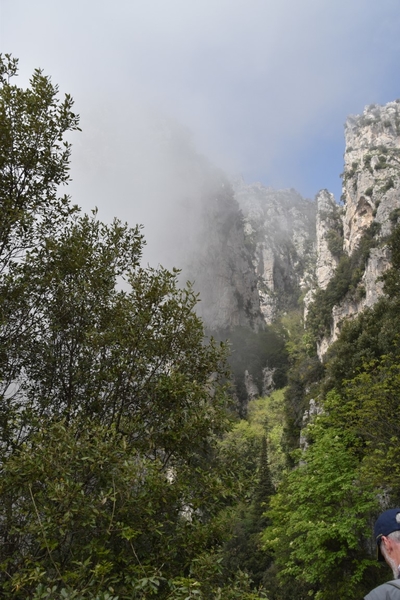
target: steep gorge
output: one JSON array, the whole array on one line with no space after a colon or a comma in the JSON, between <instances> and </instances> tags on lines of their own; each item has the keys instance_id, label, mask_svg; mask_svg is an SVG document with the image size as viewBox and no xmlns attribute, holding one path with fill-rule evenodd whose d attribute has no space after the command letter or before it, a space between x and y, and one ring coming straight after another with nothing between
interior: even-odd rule
<instances>
[{"instance_id":1,"label":"steep gorge","mask_svg":"<svg viewBox=\"0 0 400 600\"><path fill-rule=\"evenodd\" d=\"M383 292L380 277L391 263L386 241L400 214L400 104L397 100L385 106L367 106L362 115L348 117L345 127L345 144L342 199L339 205L328 190L321 190L313 201L304 198L293 189L275 190L259 183L247 184L242 180L230 182L220 174L215 178L204 197L199 249L187 256L186 269L200 294L199 312L208 331L220 338L234 338L236 347L242 345L245 350L249 336L265 333L282 315L303 303L305 320L314 332L319 357L322 362L330 345L337 339L343 321L356 316L367 307L372 307ZM251 369L251 358L243 351L242 369L247 396L251 398L273 386L274 364L262 364L265 386Z\"/></svg>"}]
</instances>

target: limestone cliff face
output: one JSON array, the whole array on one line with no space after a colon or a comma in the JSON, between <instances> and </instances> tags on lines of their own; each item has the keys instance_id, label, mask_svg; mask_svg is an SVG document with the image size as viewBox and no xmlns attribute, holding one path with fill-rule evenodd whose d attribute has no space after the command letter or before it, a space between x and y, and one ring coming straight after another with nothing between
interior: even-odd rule
<instances>
[{"instance_id":1,"label":"limestone cliff face","mask_svg":"<svg viewBox=\"0 0 400 600\"><path fill-rule=\"evenodd\" d=\"M336 269L339 260L338 255L338 245L342 246L342 232L341 211L335 200L333 195L326 190L322 190L317 195L316 200L317 206L316 229L317 250L316 271L316 283L322 290L326 288Z\"/></svg>"},{"instance_id":2,"label":"limestone cliff face","mask_svg":"<svg viewBox=\"0 0 400 600\"><path fill-rule=\"evenodd\" d=\"M386 241L400 212L400 102L396 101L383 106L372 105L367 107L362 115L350 117L345 125L346 148L344 158L343 189L343 250L351 258L362 242L363 236L374 227L374 247L370 250L368 259L363 266L363 274L356 290L352 290L332 309L332 325L330 335L319 341L318 354L322 359L328 348L338 337L341 325L345 319L354 318L366 307L373 306L383 292L382 283L378 280L391 263ZM318 272L324 272L325 260L320 253L322 248L318 244L317 272L318 284L322 288L327 285L326 278L318 276ZM328 273L332 265L329 255L326 255L326 273Z\"/></svg>"},{"instance_id":3,"label":"limestone cliff face","mask_svg":"<svg viewBox=\"0 0 400 600\"><path fill-rule=\"evenodd\" d=\"M197 240L192 240L190 246L196 250L187 261L186 272L201 295L198 310L207 330L219 339L229 339L233 349L231 363L239 413L245 415L248 399L271 393L276 385L282 385L282 364L286 359L283 340L265 325L272 323L279 312L297 306L300 290L309 285L315 262L315 203L306 200L293 190L276 191L258 184L249 185L239 182L232 187L223 177L203 195L203 211L199 218L199 231Z\"/></svg>"},{"instance_id":4,"label":"limestone cliff face","mask_svg":"<svg viewBox=\"0 0 400 600\"><path fill-rule=\"evenodd\" d=\"M266 323L270 324L275 318L278 311L287 309L296 302L300 291L310 285L315 258L315 204L303 198L294 190L276 190L265 187L259 183L248 185L240 181L235 183L235 194L244 217L247 248L252 250L253 265L258 278L257 284L261 310Z\"/></svg>"},{"instance_id":5,"label":"limestone cliff face","mask_svg":"<svg viewBox=\"0 0 400 600\"><path fill-rule=\"evenodd\" d=\"M383 106L371 105L366 107L362 115L350 117L347 121L345 127L346 148L344 158L343 189L343 200L345 204L344 228L345 249L350 255L357 246L364 231L374 221L381 223L381 236L387 235L391 229L390 215L399 205L400 147L400 103L396 101Z\"/></svg>"},{"instance_id":6,"label":"limestone cliff face","mask_svg":"<svg viewBox=\"0 0 400 600\"><path fill-rule=\"evenodd\" d=\"M372 248L361 280L360 287L363 291L363 296L360 298L353 294L349 294L337 305L332 308L332 325L330 335L323 338L318 344L317 350L319 358L322 360L330 345L339 337L341 326L344 320L354 318L367 307L372 307L383 293L383 283L378 279L390 265L390 257L387 245L380 248Z\"/></svg>"},{"instance_id":7,"label":"limestone cliff face","mask_svg":"<svg viewBox=\"0 0 400 600\"><path fill-rule=\"evenodd\" d=\"M313 302L317 288L325 289L333 276L339 261L339 256L343 248L343 234L342 213L341 209L330 192L326 189L320 191L316 197L316 251L315 274L314 278L311 278L310 287L304 297L304 319L307 319L309 306Z\"/></svg>"},{"instance_id":8,"label":"limestone cliff face","mask_svg":"<svg viewBox=\"0 0 400 600\"><path fill-rule=\"evenodd\" d=\"M264 326L257 287L257 277L253 267L251 254L246 245L243 218L229 182L224 177L220 177L203 192L202 213L199 218L197 239L191 239L190 255L186 257L184 272L188 279L194 280L195 288L200 294L200 300L197 309L207 329L214 332L239 327L247 327L256 331Z\"/></svg>"},{"instance_id":9,"label":"limestone cliff face","mask_svg":"<svg viewBox=\"0 0 400 600\"><path fill-rule=\"evenodd\" d=\"M274 190L257 183L247 185L241 180L231 185L222 175L216 175L203 194L202 211L198 216L199 226L196 240L192 238L185 271L200 293L199 311L207 329L214 331L245 327L258 331L275 320L279 313L296 306L300 293L306 292L306 304L311 302L316 289L325 290L334 279L341 255L350 262L364 244L366 234L374 237L368 256L355 268L360 272L355 283L348 286L348 293L332 308L332 327L329 335L320 340L318 351L321 359L329 346L338 336L343 320L354 317L367 306L372 306L383 292L379 278L388 267L390 259L386 244L387 237L400 214L400 102L392 102L385 106L368 106L362 115L350 117L345 126L346 146L344 161L342 207L327 190L322 190L313 202L304 199L294 190Z\"/></svg>"},{"instance_id":10,"label":"limestone cliff face","mask_svg":"<svg viewBox=\"0 0 400 600\"><path fill-rule=\"evenodd\" d=\"M316 214L315 203L304 199L294 190L273 190L258 183L247 185L242 181L235 182L233 188L225 179L221 179L204 197L201 232L198 241L194 246L198 248L185 269L191 276L201 297L198 309L207 329L214 331L244 326L256 331L273 322L279 310L284 310L297 303L299 292L311 286L315 265Z\"/></svg>"}]
</instances>

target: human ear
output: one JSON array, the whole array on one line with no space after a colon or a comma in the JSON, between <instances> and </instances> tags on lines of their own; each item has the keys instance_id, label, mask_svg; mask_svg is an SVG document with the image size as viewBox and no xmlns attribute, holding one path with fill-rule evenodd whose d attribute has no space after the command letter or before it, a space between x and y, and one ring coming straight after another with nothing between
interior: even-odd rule
<instances>
[{"instance_id":1,"label":"human ear","mask_svg":"<svg viewBox=\"0 0 400 600\"><path fill-rule=\"evenodd\" d=\"M390 554L392 550L392 545L391 540L387 537L382 535L381 538L381 546L383 543L384 548L388 554Z\"/></svg>"}]
</instances>

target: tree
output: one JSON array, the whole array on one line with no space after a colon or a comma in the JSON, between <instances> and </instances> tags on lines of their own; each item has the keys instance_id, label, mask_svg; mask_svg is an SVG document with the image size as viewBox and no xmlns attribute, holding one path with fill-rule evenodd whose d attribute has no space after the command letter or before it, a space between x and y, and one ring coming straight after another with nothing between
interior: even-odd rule
<instances>
[{"instance_id":1,"label":"tree","mask_svg":"<svg viewBox=\"0 0 400 600\"><path fill-rule=\"evenodd\" d=\"M131 230L117 222L110 226L102 225L94 217L77 217L56 238L48 237L32 252L14 275L15 284L29 293L29 304L34 314L30 322L27 347L17 350L23 374L19 387L25 412L35 411L38 415L51 413L70 420L80 415L96 417L104 424L116 423L119 429L128 432L127 418L131 425L135 422L135 441L139 443L139 430L145 430L148 438L151 420L158 420L158 429L170 430L169 413L181 403L195 402L204 392L204 388L212 374L222 347L213 343L203 345L203 327L193 312L197 299L190 286L181 291L177 286L177 274L163 270L142 269L139 264L142 239L137 229ZM118 289L119 278L125 281L125 290Z\"/></svg>"},{"instance_id":2,"label":"tree","mask_svg":"<svg viewBox=\"0 0 400 600\"><path fill-rule=\"evenodd\" d=\"M225 557L224 564L227 571L236 574L240 569L247 573L256 587L263 585L266 573L272 562L271 553L266 551L262 546L261 534L267 523L265 513L268 509L270 499L274 492L268 462L267 442L264 434L261 443L261 450L259 458L259 464L255 487L251 501L248 505L242 504L237 512L232 529L232 535L225 545Z\"/></svg>"},{"instance_id":3,"label":"tree","mask_svg":"<svg viewBox=\"0 0 400 600\"><path fill-rule=\"evenodd\" d=\"M338 339L329 350L323 380L307 394L317 400L323 411L303 432L307 439L308 449L292 453L295 468L287 472L272 499L268 517L271 521L264 534L266 547L274 550L278 589L270 588L272 598L306 598L312 596L319 599L362 597L366 591L376 586L388 573L378 571L376 560L376 545L372 535L372 524L384 505L396 505L400 497L398 481L400 451L400 432L396 418L400 388L398 339L400 330L398 293L399 285L399 229L395 228L389 242L393 265L383 276L385 295L371 308L366 310L357 318L344 324ZM289 374L288 394L294 397L293 377ZM306 390L297 385L300 402L306 398ZM361 257L370 244L367 237Z\"/></svg>"},{"instance_id":4,"label":"tree","mask_svg":"<svg viewBox=\"0 0 400 600\"><path fill-rule=\"evenodd\" d=\"M25 90L10 82L18 74L18 61L7 54L0 56L0 199L2 216L0 227L0 272L4 272L11 261L33 246L41 229L50 226L55 229L57 222L61 220L73 210L67 197L57 198L58 186L69 182L69 162L71 147L64 137L67 132L79 129L79 117L72 112L73 102L71 96L67 95L62 103L58 98L58 88L39 70L35 70L30 82L30 87Z\"/></svg>"},{"instance_id":5,"label":"tree","mask_svg":"<svg viewBox=\"0 0 400 600\"><path fill-rule=\"evenodd\" d=\"M0 358L1 393L0 482L0 597L24 598L35 595L70 593L71 597L99 598L106 593L121 598L170 597L174 579L188 576L193 559L219 542L218 512L233 489L223 467L216 468L217 439L228 425L226 382L225 347L211 340L205 343L203 327L194 310L198 299L189 284L181 290L178 286L178 272L140 267L143 238L139 227L131 228L117 221L108 226L70 206L69 198L57 199L57 187L68 179L69 146L61 140L66 131L77 128L77 118L71 111L71 98L60 104L56 98L57 88L37 70L27 91L9 85L7 77L16 74L16 63L9 57L2 59L1 128L6 150L2 158L3 180L0 192L7 220L0 232L0 336L3 343Z\"/></svg>"},{"instance_id":6,"label":"tree","mask_svg":"<svg viewBox=\"0 0 400 600\"><path fill-rule=\"evenodd\" d=\"M359 479L363 483L373 484L375 488L375 493L387 498L393 505L397 505L400 499L400 488L398 483L400 450L400 427L397 421L393 416L398 412L400 387L400 372L398 360L398 352L364 364L363 369L357 376L344 382L343 390L339 401L334 393L330 395L327 405L338 426L344 428L362 441L361 463Z\"/></svg>"},{"instance_id":7,"label":"tree","mask_svg":"<svg viewBox=\"0 0 400 600\"><path fill-rule=\"evenodd\" d=\"M272 561L271 553L266 551L262 546L261 534L267 523L266 515L271 497L275 491L271 475L278 481L282 470L284 459L280 446L282 436L283 392L274 392L270 397L254 400L249 403L247 421L243 420L236 424L225 436L220 445L221 449L219 459L227 462L237 474L238 502L228 513L229 529L223 552L224 577L227 581L236 573L243 571L249 575L253 588L265 587L266 575ZM269 459L270 447L272 460Z\"/></svg>"},{"instance_id":8,"label":"tree","mask_svg":"<svg viewBox=\"0 0 400 600\"><path fill-rule=\"evenodd\" d=\"M93 217L76 217L56 239L47 236L19 267L15 284L26 290L34 314L22 345L13 348L21 370L8 397L7 427L3 428L3 466L5 478L3 491L4 541L18 531L18 544L2 558L15 591L17 581L26 595L26 581L43 582L32 574L40 563L43 580L76 582L88 587L93 569L99 569L101 584L121 585L120 594L127 593L127 561L121 561L121 531L135 537L135 551L126 548L123 555L134 564L151 565L155 573L161 566L170 577L180 572L207 540L207 526L220 507L218 499L224 488L221 471L212 469L216 438L227 425L224 355L224 348L212 342L204 344L202 324L193 311L197 298L189 286L181 291L177 286L177 274L161 269L156 271L138 266L141 235L118 223L106 227ZM59 515L65 513L71 517L60 529ZM106 553L108 568L104 571L100 557ZM120 276L125 280L126 290L117 288ZM21 298L23 315L28 298ZM56 457L65 457L58 470ZM102 510L101 499L110 499ZM118 526L104 526L114 519ZM24 547L22 565L19 557ZM93 534L96 544L89 542Z\"/></svg>"},{"instance_id":9,"label":"tree","mask_svg":"<svg viewBox=\"0 0 400 600\"><path fill-rule=\"evenodd\" d=\"M58 188L69 181L69 170L70 144L64 139L66 133L79 129L79 117L72 112L73 100L68 94L62 102L58 98L58 88L39 70L35 71L26 90L12 84L12 80L18 73L18 61L7 54L0 56L0 204L1 211L0 240L0 378L2 385L2 402L0 416L4 432L7 428L9 420L5 417L11 409L8 394L21 368L14 351L19 346L24 345L24 339L32 323L33 310L24 281L16 282L14 270L18 269L27 251L32 250L46 231L55 232L77 208L70 205L68 196L58 197Z\"/></svg>"},{"instance_id":10,"label":"tree","mask_svg":"<svg viewBox=\"0 0 400 600\"><path fill-rule=\"evenodd\" d=\"M272 523L264 532L264 540L268 548L273 549L283 591L294 579L298 586L298 598L314 597L318 600L330 600L337 597L351 599L360 597L372 587L368 581L368 574L374 576L376 559L369 554L367 541L369 537L369 522L377 508L378 501L373 492L373 486L359 483L358 439L350 433L334 427L323 417L318 417L310 429L311 442L307 450L297 457L302 459L295 470L288 472L277 493L271 500L271 510L267 513Z\"/></svg>"},{"instance_id":11,"label":"tree","mask_svg":"<svg viewBox=\"0 0 400 600\"><path fill-rule=\"evenodd\" d=\"M269 501L275 491L272 482L268 458L267 440L265 434L262 439L262 443L259 463L258 480L254 494L254 516L259 521L258 525L261 529L261 525L266 523L265 522L264 514L268 507Z\"/></svg>"}]
</instances>

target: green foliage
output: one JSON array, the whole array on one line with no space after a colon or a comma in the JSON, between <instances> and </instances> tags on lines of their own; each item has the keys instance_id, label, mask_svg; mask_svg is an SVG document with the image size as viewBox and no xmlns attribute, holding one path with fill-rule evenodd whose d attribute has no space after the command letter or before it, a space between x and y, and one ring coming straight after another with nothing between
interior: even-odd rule
<instances>
[{"instance_id":1,"label":"green foliage","mask_svg":"<svg viewBox=\"0 0 400 600\"><path fill-rule=\"evenodd\" d=\"M303 433L308 444L305 450L292 455L296 469L288 470L271 501L267 516L270 522L264 533L266 548L274 551L275 565L265 588L272 598L311 597L328 600L339 597L351 599L361 597L389 576L387 570L377 568L375 544L371 531L373 521L383 505L397 505L400 499L399 475L400 447L400 430L397 424L398 400L400 391L399 348L400 320L399 295L400 235L397 227L388 242L392 255L392 266L383 276L386 295L371 309L366 310L356 319L345 323L338 340L329 350L326 363L326 373L314 395L324 412L314 418ZM306 401L307 393L304 388L299 394L299 403ZM302 363L299 351L296 356L298 370ZM294 579L299 586L295 593L291 587Z\"/></svg>"},{"instance_id":2,"label":"green foliage","mask_svg":"<svg viewBox=\"0 0 400 600\"><path fill-rule=\"evenodd\" d=\"M261 532L268 522L265 513L269 506L270 499L274 492L269 465L266 435L262 439L258 470L256 475L254 488L248 502L241 505L231 517L231 535L225 544L223 564L227 575L231 577L240 569L247 573L255 585L259 586L263 584L264 577L272 561L271 553L265 552L261 546Z\"/></svg>"},{"instance_id":3,"label":"green foliage","mask_svg":"<svg viewBox=\"0 0 400 600\"><path fill-rule=\"evenodd\" d=\"M389 247L391 254L391 268L389 269L383 274L382 279L384 283L384 292L395 302L399 296L400 284L399 270L400 268L400 228L398 225L392 232L388 242Z\"/></svg>"},{"instance_id":4,"label":"green foliage","mask_svg":"<svg viewBox=\"0 0 400 600\"><path fill-rule=\"evenodd\" d=\"M357 302L361 302L366 296L366 291L365 286L361 285L358 285L355 292L354 297Z\"/></svg>"},{"instance_id":5,"label":"green foliage","mask_svg":"<svg viewBox=\"0 0 400 600\"><path fill-rule=\"evenodd\" d=\"M235 423L230 431L225 434L219 445L219 460L235 473L235 477L237 488L238 498L242 499L252 492L255 482L258 458L261 446L261 438L265 431L263 427L255 427L246 420L241 420Z\"/></svg>"},{"instance_id":6,"label":"green foliage","mask_svg":"<svg viewBox=\"0 0 400 600\"><path fill-rule=\"evenodd\" d=\"M264 513L268 506L270 499L274 493L274 487L272 481L269 465L267 442L265 434L262 439L262 443L259 462L258 479L254 494L254 503L253 510L255 518L259 518L260 524L264 524Z\"/></svg>"},{"instance_id":7,"label":"green foliage","mask_svg":"<svg viewBox=\"0 0 400 600\"><path fill-rule=\"evenodd\" d=\"M390 494L392 503L397 503L400 499L399 473L400 443L400 430L396 419L387 418L398 410L398 400L400 389L400 372L397 354L385 355L379 359L363 365L363 371L353 378L345 382L340 399L333 394L328 395L326 406L335 419L339 426L344 427L359 439L362 456L362 461L359 478L364 485L372 485L383 494Z\"/></svg>"},{"instance_id":8,"label":"green foliage","mask_svg":"<svg viewBox=\"0 0 400 600\"><path fill-rule=\"evenodd\" d=\"M355 176L358 170L358 166L359 166L358 162L354 161L355 162L352 162L351 168L344 173L343 178L344 182L345 182L349 179L350 179Z\"/></svg>"},{"instance_id":9,"label":"green foliage","mask_svg":"<svg viewBox=\"0 0 400 600\"><path fill-rule=\"evenodd\" d=\"M273 392L270 396L253 400L249 404L247 418L252 429L256 430L261 440L266 434L268 446L268 464L274 487L277 485L281 478L285 463L285 459L282 444L285 411L284 406L284 388ZM257 452L260 453L260 445Z\"/></svg>"},{"instance_id":10,"label":"green foliage","mask_svg":"<svg viewBox=\"0 0 400 600\"><path fill-rule=\"evenodd\" d=\"M364 159L364 167L371 173L373 172L371 164L372 156L372 155L368 153L368 154L365 155L363 161Z\"/></svg>"},{"instance_id":11,"label":"green foliage","mask_svg":"<svg viewBox=\"0 0 400 600\"><path fill-rule=\"evenodd\" d=\"M205 588L195 578L183 578L173 581L171 594L168 596L168 600L190 600L188 599L199 600L260 600L267 597L261 589L260 591L252 589L252 583L248 575L239 569L235 575L232 583L226 585L215 583ZM211 556L214 561L213 571L219 576L218 562L215 561L216 556Z\"/></svg>"},{"instance_id":12,"label":"green foliage","mask_svg":"<svg viewBox=\"0 0 400 600\"><path fill-rule=\"evenodd\" d=\"M339 257L343 254L343 233L335 230L331 229L327 234L328 247L330 251L334 256Z\"/></svg>"},{"instance_id":13,"label":"green foliage","mask_svg":"<svg viewBox=\"0 0 400 600\"><path fill-rule=\"evenodd\" d=\"M382 170L388 167L387 159L385 155L379 155L378 160L374 167L376 171L381 170Z\"/></svg>"},{"instance_id":14,"label":"green foliage","mask_svg":"<svg viewBox=\"0 0 400 600\"><path fill-rule=\"evenodd\" d=\"M216 438L227 426L222 380L225 376L222 347L213 343L203 344L203 327L193 311L196 298L190 288L179 290L176 286L176 273L140 269L133 258L140 248L140 236L117 223L107 227L88 217L75 218L56 241L48 237L14 273L17 285L29 293L29 298L18 296L16 319L30 306L30 327L23 341L9 347L21 372L11 397L4 381L3 394L8 406L4 411L3 448L3 539L13 540L11 546L3 543L4 587L25 596L33 584L79 586L80 593L88 585L94 594L111 585L121 598L131 593L142 567L154 573L161 564L167 576L181 572L211 535L212 519L228 491L223 482L223 473L212 468ZM128 290L118 290L117 279L125 277Z\"/></svg>"},{"instance_id":15,"label":"green foliage","mask_svg":"<svg viewBox=\"0 0 400 600\"><path fill-rule=\"evenodd\" d=\"M157 544L157 527L162 529L163 513L168 510L163 497L173 485L165 486L162 481L166 476L155 461L149 461L137 454L128 453L125 440L113 430L87 423L79 433L60 423L43 425L43 429L5 463L1 490L2 534L8 541L1 549L2 589L13 593L15 597L25 597L32 585L41 582L47 586L60 582L65 586L79 589L79 595L92 597L115 584L126 593L132 588L132 580L139 575L139 561L143 551L143 544L150 543L155 553Z\"/></svg>"},{"instance_id":16,"label":"green foliage","mask_svg":"<svg viewBox=\"0 0 400 600\"><path fill-rule=\"evenodd\" d=\"M342 300L349 290L351 279L351 269L350 260L347 255L343 255L340 260L334 275L325 290L320 289L316 292L314 302L310 305L307 320L307 326L312 332L316 339L320 338L329 333L332 316L332 308Z\"/></svg>"},{"instance_id":17,"label":"green foliage","mask_svg":"<svg viewBox=\"0 0 400 600\"><path fill-rule=\"evenodd\" d=\"M239 570L230 584L213 585L206 587L194 577L178 577L168 582L161 576L146 577L139 580L130 598L136 600L145 600L150 597L156 597L163 582L168 586L167 600L260 600L267 597L262 590L253 590L251 581L247 574ZM86 596L71 588L62 588L58 590L55 585L51 588L39 585L32 600L85 600L89 598L93 600L119 600L119 596L112 596L113 592L100 592L99 594ZM216 570L215 566L209 568L214 574Z\"/></svg>"},{"instance_id":18,"label":"green foliage","mask_svg":"<svg viewBox=\"0 0 400 600\"><path fill-rule=\"evenodd\" d=\"M314 395L315 390L324 373L324 367L321 363L316 355L310 356L307 354L303 354L292 364L288 374L288 384L285 390L285 422L283 447L286 454L286 458L288 465L294 466L291 456L291 451L298 447L300 432L302 426L304 413L308 409L309 401Z\"/></svg>"},{"instance_id":19,"label":"green foliage","mask_svg":"<svg viewBox=\"0 0 400 600\"><path fill-rule=\"evenodd\" d=\"M323 376L324 368L316 354L315 343L310 332L304 329L303 313L298 310L287 314L282 319L282 325L286 329L288 338L287 347L289 358L288 383L284 393L284 433L282 442L286 460L289 464L293 464L290 455L291 450L298 447L299 438L304 412L308 407L308 394L312 394L313 385Z\"/></svg>"},{"instance_id":20,"label":"green foliage","mask_svg":"<svg viewBox=\"0 0 400 600\"><path fill-rule=\"evenodd\" d=\"M279 390L268 397L254 400L249 403L247 419L239 422L225 435L221 445L220 459L226 461L239 476L240 493L238 497L239 503L226 514L229 533L224 545L222 564L224 568L223 577L230 580L239 569L247 573L252 581L252 588L259 586L263 587L271 567L272 556L261 547L261 533L267 522L265 512L268 508L270 498L275 491L275 486L281 478L285 463L285 459L282 448L283 422L284 413L283 390Z\"/></svg>"},{"instance_id":21,"label":"green foliage","mask_svg":"<svg viewBox=\"0 0 400 600\"><path fill-rule=\"evenodd\" d=\"M328 222L330 228L326 235L326 239L330 252L335 256L339 258L343 253L343 224L341 216L341 212L339 206L335 204L336 205L331 206L329 211L319 211L320 219ZM357 163L353 163L353 165L357 165Z\"/></svg>"},{"instance_id":22,"label":"green foliage","mask_svg":"<svg viewBox=\"0 0 400 600\"><path fill-rule=\"evenodd\" d=\"M0 144L1 148L0 163L0 199L2 216L0 226L0 264L3 271L8 267L10 262L22 254L25 249L33 247L41 230L49 226L54 230L61 221L75 209L69 205L68 197L57 198L58 187L69 180L70 143L65 140L65 133L79 129L79 117L72 112L73 100L68 94L62 102L58 99L58 88L39 70L35 71L30 81L30 87L25 90L11 83L12 79L18 74L17 60L6 54L0 56Z\"/></svg>"},{"instance_id":23,"label":"green foliage","mask_svg":"<svg viewBox=\"0 0 400 600\"><path fill-rule=\"evenodd\" d=\"M204 446L210 424L221 422L219 383L225 372L221 362L223 349L212 341L207 345L203 344L203 327L193 311L197 299L190 287L184 290L177 289L177 274L162 270L141 269L137 265L140 255L141 235L116 222L108 227L87 216L75 218L56 240L48 237L14 272L13 284L24 291L24 297L10 304L6 295L2 306L5 316L4 339L23 319L30 325L24 335L7 341L9 352L3 365L2 395L9 400L8 385L17 367L21 375L14 379L13 411L18 410L18 415L4 432L4 443L14 444L39 426L43 414L68 421L90 417L105 425L114 425L145 452L165 452L168 457L190 438ZM213 387L208 383L216 372L214 401L208 406ZM118 290L117 283L122 276L126 281L127 291Z\"/></svg>"},{"instance_id":24,"label":"green foliage","mask_svg":"<svg viewBox=\"0 0 400 600\"><path fill-rule=\"evenodd\" d=\"M236 485L240 501L247 500L253 496L258 477L259 462L264 436L267 436L268 448L268 462L273 484L276 485L280 479L285 465L285 459L282 447L283 424L284 418L284 390L274 391L269 397L255 399L249 402L248 406L247 417L235 423L219 443L218 458L224 463L224 468L230 469L235 472Z\"/></svg>"},{"instance_id":25,"label":"green foliage","mask_svg":"<svg viewBox=\"0 0 400 600\"><path fill-rule=\"evenodd\" d=\"M198 515L190 497L194 490L191 483L200 474L177 468L174 479L163 467L162 460L147 459L140 453L129 452L125 439L114 431L88 424L79 436L69 428L57 424L46 427L7 464L1 490L3 535L5 520L14 516L14 528L1 552L1 563L3 567L2 588L17 598L24 598L32 585L42 582L42 587L58 587L58 582L67 589L75 590L76 596L92 598L106 589L116 592L120 598L147 598L152 590L160 597L166 597L168 587L165 577L158 573L155 565L162 564L164 574L178 574L203 547L206 529L203 515ZM217 473L210 469L207 478L214 481L211 489L203 478L204 494L214 494L213 505L217 508L220 489L216 483ZM198 495L198 507L205 506Z\"/></svg>"},{"instance_id":26,"label":"green foliage","mask_svg":"<svg viewBox=\"0 0 400 600\"><path fill-rule=\"evenodd\" d=\"M363 274L370 251L376 244L376 239L375 237L379 230L379 224L374 221L364 234L358 246L351 256L343 255L340 260L334 275L324 290L317 290L314 301L310 306L307 318L307 327L312 333L317 340L324 336L329 334L332 320L332 310L334 306L340 303L348 293L354 294Z\"/></svg>"},{"instance_id":27,"label":"green foliage","mask_svg":"<svg viewBox=\"0 0 400 600\"><path fill-rule=\"evenodd\" d=\"M382 188L382 192L384 193L388 191L393 188L394 188L394 182L393 177L389 177Z\"/></svg>"},{"instance_id":28,"label":"green foliage","mask_svg":"<svg viewBox=\"0 0 400 600\"><path fill-rule=\"evenodd\" d=\"M309 333L305 330L303 315L303 308L302 307L287 313L281 317L281 323L287 337L286 348L289 356L289 360L292 365L294 363L305 355L310 356L310 357L315 355L315 346L312 338Z\"/></svg>"},{"instance_id":29,"label":"green foliage","mask_svg":"<svg viewBox=\"0 0 400 600\"><path fill-rule=\"evenodd\" d=\"M301 457L301 462L296 469L289 472L280 487L277 495L271 499L271 508L268 515L274 524L265 530L264 541L267 546L275 550L275 560L280 569L280 575L283 587L287 581L294 579L300 583L300 591L303 587L303 597L311 596L321 600L329 600L340 597L350 599L361 597L366 590L363 581L363 573L373 565L373 560L363 548L363 539L369 536L369 517L377 507L377 500L368 488L357 485L357 440L343 431L317 421L313 423L311 435L313 442Z\"/></svg>"},{"instance_id":30,"label":"green foliage","mask_svg":"<svg viewBox=\"0 0 400 600\"><path fill-rule=\"evenodd\" d=\"M242 506L241 510L237 510L231 525L232 530L230 538L224 546L224 559L223 564L225 577L232 579L239 569L244 571L251 580L251 589L265 589L264 585L266 576L273 560L272 553L265 550L262 545L261 534L263 522L257 519L253 511L253 506L248 507Z\"/></svg>"},{"instance_id":31,"label":"green foliage","mask_svg":"<svg viewBox=\"0 0 400 600\"><path fill-rule=\"evenodd\" d=\"M400 216L400 209L398 208L397 208L390 212L389 218L390 222L391 220L392 226L396 226L398 223Z\"/></svg>"},{"instance_id":32,"label":"green foliage","mask_svg":"<svg viewBox=\"0 0 400 600\"><path fill-rule=\"evenodd\" d=\"M32 600L85 600L86 597L76 590L70 589L64 587L58 590L56 586L50 587L46 587L40 584L33 595ZM112 593L106 592L101 592L90 598L93 600L119 600L118 596L113 596Z\"/></svg>"},{"instance_id":33,"label":"green foliage","mask_svg":"<svg viewBox=\"0 0 400 600\"><path fill-rule=\"evenodd\" d=\"M94 215L82 217L66 198L57 199L57 187L68 180L69 145L63 142L63 134L77 128L78 119L71 111L72 101L68 96L63 104L57 100L57 88L37 70L27 91L9 85L8 78L16 72L16 62L0 59L0 134L4 141L0 198L4 212L0 233L0 461L2 472L0 487L0 596L17 598L149 598L173 598L175 578L189 577L194 560L222 542L225 529L218 514L236 497L233 473L216 460L219 436L228 428L228 402L224 383L227 379L226 348L212 340L206 343L202 324L194 312L197 298L189 284L181 290L177 284L178 272L140 267L143 239L140 230L115 221L110 225L101 224Z\"/></svg>"},{"instance_id":34,"label":"green foliage","mask_svg":"<svg viewBox=\"0 0 400 600\"><path fill-rule=\"evenodd\" d=\"M378 358L393 345L399 331L398 319L389 308L387 301L383 299L375 305L373 310L365 309L356 320L346 321L343 325L339 339L330 348L327 354L327 378L326 385L329 389L334 387L340 391L343 386L343 382L347 379L353 378L366 363Z\"/></svg>"},{"instance_id":35,"label":"green foliage","mask_svg":"<svg viewBox=\"0 0 400 600\"><path fill-rule=\"evenodd\" d=\"M345 322L342 328L340 338L329 349L327 357L327 386L342 389L344 381L357 375L364 365L378 359L384 354L398 355L398 341L400 334L400 308L399 304L400 280L399 276L400 260L400 228L396 227L388 241L393 266L383 274L384 290L387 296L380 299L372 309L365 309L356 319Z\"/></svg>"}]
</instances>

